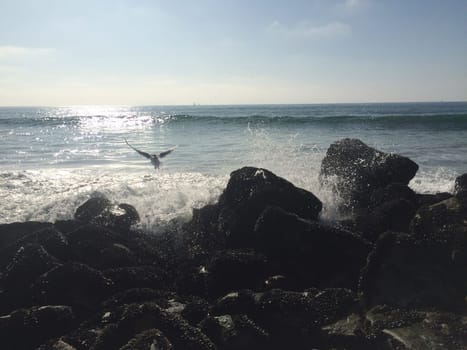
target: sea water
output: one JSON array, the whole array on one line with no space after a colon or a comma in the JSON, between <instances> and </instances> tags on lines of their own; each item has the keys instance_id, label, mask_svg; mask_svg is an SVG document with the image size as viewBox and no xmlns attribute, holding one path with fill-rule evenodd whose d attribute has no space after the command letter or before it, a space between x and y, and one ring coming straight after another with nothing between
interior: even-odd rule
<instances>
[{"instance_id":1,"label":"sea water","mask_svg":"<svg viewBox=\"0 0 467 350\"><path fill-rule=\"evenodd\" d=\"M314 193L324 202L324 217L333 218L338 216L333 195L319 184L318 178L321 162L330 143L343 138L357 138L381 151L398 153L413 159L421 167L410 185L416 192L425 193L451 191L455 177L467 171L467 103L415 103L290 105L190 106L152 106L136 107L120 106L32 107L0 107L0 224L27 220L50 221L71 219L77 207L91 197L104 195L115 202L132 204L141 215L141 229L154 233L169 222L189 220L193 209L215 202L227 183L230 172L244 166L263 167ZM150 162L125 144L124 139L140 150L154 155L176 146L175 151L163 158L160 169L154 169Z\"/></svg>"}]
</instances>

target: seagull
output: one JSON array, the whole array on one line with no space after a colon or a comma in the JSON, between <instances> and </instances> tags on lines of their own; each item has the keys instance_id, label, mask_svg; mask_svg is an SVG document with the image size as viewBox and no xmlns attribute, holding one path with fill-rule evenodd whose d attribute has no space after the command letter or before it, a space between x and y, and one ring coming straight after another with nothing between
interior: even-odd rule
<instances>
[{"instance_id":1,"label":"seagull","mask_svg":"<svg viewBox=\"0 0 467 350\"><path fill-rule=\"evenodd\" d=\"M159 155L155 154L152 155L145 152L141 151L130 145L126 139L124 139L127 145L141 155L149 159L156 169L158 169L160 165L160 161L159 158L162 158L171 153L176 147L170 149L166 151L162 152L158 154Z\"/></svg>"}]
</instances>

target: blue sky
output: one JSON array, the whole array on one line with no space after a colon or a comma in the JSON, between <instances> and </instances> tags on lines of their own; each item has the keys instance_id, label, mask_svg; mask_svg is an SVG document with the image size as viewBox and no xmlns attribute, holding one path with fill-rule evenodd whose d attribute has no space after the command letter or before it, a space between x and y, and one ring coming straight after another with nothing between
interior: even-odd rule
<instances>
[{"instance_id":1,"label":"blue sky","mask_svg":"<svg viewBox=\"0 0 467 350\"><path fill-rule=\"evenodd\" d=\"M1 0L0 5L0 105L47 105L108 104L131 105L284 103L309 103L467 100L467 0L284 0L194 0L190 1L150 0Z\"/></svg>"}]
</instances>

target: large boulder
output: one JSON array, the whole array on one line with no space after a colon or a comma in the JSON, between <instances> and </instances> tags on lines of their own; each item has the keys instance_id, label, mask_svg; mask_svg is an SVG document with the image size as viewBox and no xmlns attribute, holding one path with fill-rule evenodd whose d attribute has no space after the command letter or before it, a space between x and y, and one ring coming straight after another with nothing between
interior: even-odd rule
<instances>
[{"instance_id":1,"label":"large boulder","mask_svg":"<svg viewBox=\"0 0 467 350\"><path fill-rule=\"evenodd\" d=\"M75 213L75 219L82 222L96 224L111 227L118 230L128 230L130 226L139 222L139 215L134 207L125 203L115 204L105 197L95 197L89 199L79 207L77 209Z\"/></svg>"},{"instance_id":2,"label":"large boulder","mask_svg":"<svg viewBox=\"0 0 467 350\"><path fill-rule=\"evenodd\" d=\"M229 247L247 247L251 244L248 235L252 232L257 219L262 212L269 206L277 206L302 218L316 220L322 208L322 202L310 192L296 187L291 183L267 170L253 167L245 167L231 173L230 179L226 188L219 199L219 231L226 233Z\"/></svg>"},{"instance_id":3,"label":"large boulder","mask_svg":"<svg viewBox=\"0 0 467 350\"><path fill-rule=\"evenodd\" d=\"M188 231L192 233L190 237L192 244L201 246L197 250L229 248L249 248L253 246L251 235L256 221L265 208L269 206L277 206L300 217L311 220L316 220L322 208L322 202L311 193L303 189L295 187L293 184L265 169L250 167L245 167L232 172L227 186L219 199L218 203L194 212L193 219L188 226Z\"/></svg>"},{"instance_id":4,"label":"large boulder","mask_svg":"<svg viewBox=\"0 0 467 350\"><path fill-rule=\"evenodd\" d=\"M386 233L380 237L375 248L369 256L367 265L363 271L360 283L360 290L365 306L370 307L380 304L385 304L405 308L435 308L454 311L467 310L464 298L467 294L467 282L465 278L467 271L467 264L454 259L454 249L452 243L446 240L417 240L407 234L397 233Z\"/></svg>"},{"instance_id":5,"label":"large boulder","mask_svg":"<svg viewBox=\"0 0 467 350\"><path fill-rule=\"evenodd\" d=\"M349 209L366 207L374 190L385 187L392 183L399 183L407 185L415 175L418 169L418 165L408 158L396 154L392 154L379 151L367 145L360 140L346 138L331 144L322 162L320 177L323 183L330 186L343 200L344 208Z\"/></svg>"},{"instance_id":6,"label":"large boulder","mask_svg":"<svg viewBox=\"0 0 467 350\"><path fill-rule=\"evenodd\" d=\"M62 266L59 266L45 273L38 278L32 287L33 293L36 303L40 305L53 304L64 304L72 306L77 313L87 314L94 311L100 304L104 300L113 292L113 282L107 278L100 272L86 265L78 263L68 263Z\"/></svg>"},{"instance_id":7,"label":"large boulder","mask_svg":"<svg viewBox=\"0 0 467 350\"><path fill-rule=\"evenodd\" d=\"M257 253L252 250L233 250L221 251L214 256L207 266L207 288L210 296L218 297L231 291L247 288L254 289L261 287L263 281L268 274L269 267L266 257L262 254Z\"/></svg>"},{"instance_id":8,"label":"large boulder","mask_svg":"<svg viewBox=\"0 0 467 350\"><path fill-rule=\"evenodd\" d=\"M75 317L71 308L67 306L59 305L49 305L47 306L37 306L27 309L19 309L7 315L0 317L0 336L2 349L17 350L28 349L32 349L49 339L62 335L70 330L75 324Z\"/></svg>"},{"instance_id":9,"label":"large boulder","mask_svg":"<svg viewBox=\"0 0 467 350\"><path fill-rule=\"evenodd\" d=\"M256 238L257 249L265 254L270 260L279 264L282 273L296 281L297 287L343 287L356 289L360 271L365 265L367 257L371 249L371 245L356 234L338 227L324 224L320 222L304 220L296 215L287 212L277 207L269 207L261 214L256 224L254 234Z\"/></svg>"}]
</instances>

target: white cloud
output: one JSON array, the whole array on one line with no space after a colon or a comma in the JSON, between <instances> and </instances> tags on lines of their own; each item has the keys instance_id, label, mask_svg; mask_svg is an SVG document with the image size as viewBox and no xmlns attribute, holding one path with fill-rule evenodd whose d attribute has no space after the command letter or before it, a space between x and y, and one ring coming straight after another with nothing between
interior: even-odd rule
<instances>
[{"instance_id":1,"label":"white cloud","mask_svg":"<svg viewBox=\"0 0 467 350\"><path fill-rule=\"evenodd\" d=\"M24 56L30 56L48 54L56 50L49 48L32 48L16 46L0 46L0 58L4 58Z\"/></svg>"},{"instance_id":2,"label":"white cloud","mask_svg":"<svg viewBox=\"0 0 467 350\"><path fill-rule=\"evenodd\" d=\"M337 21L317 26L305 21L300 22L292 26L287 26L275 20L268 28L268 31L290 37L313 39L318 39L339 37L351 35L352 29L350 25Z\"/></svg>"}]
</instances>

